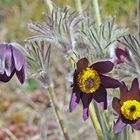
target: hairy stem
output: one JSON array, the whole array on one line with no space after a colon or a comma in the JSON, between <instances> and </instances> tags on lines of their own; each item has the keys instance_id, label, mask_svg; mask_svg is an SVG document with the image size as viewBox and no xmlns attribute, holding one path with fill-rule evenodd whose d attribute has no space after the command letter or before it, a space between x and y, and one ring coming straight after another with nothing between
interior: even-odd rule
<instances>
[{"instance_id":1,"label":"hairy stem","mask_svg":"<svg viewBox=\"0 0 140 140\"><path fill-rule=\"evenodd\" d=\"M56 114L56 117L58 121L62 132L64 136L65 140L70 140L69 136L67 132L67 129L65 128L64 121L61 114L58 104L55 94L52 87L51 86L50 84L47 89L48 89L49 93L50 99L52 102L55 114ZM53 9L52 1L50 0L44 0L44 2L47 6L49 8L49 12L52 13Z\"/></svg>"},{"instance_id":2,"label":"hairy stem","mask_svg":"<svg viewBox=\"0 0 140 140\"><path fill-rule=\"evenodd\" d=\"M137 24L138 30L138 34L140 34L140 0L136 0L138 1L137 8ZM140 35L139 37L139 43L140 41Z\"/></svg>"},{"instance_id":3,"label":"hairy stem","mask_svg":"<svg viewBox=\"0 0 140 140\"><path fill-rule=\"evenodd\" d=\"M137 9L137 21L138 33L140 33L140 0L138 0Z\"/></svg>"},{"instance_id":4,"label":"hairy stem","mask_svg":"<svg viewBox=\"0 0 140 140\"><path fill-rule=\"evenodd\" d=\"M51 86L48 86L48 90L49 92L50 98L53 104L54 110L56 114L56 116L60 125L60 127L64 136L65 140L70 140L69 136L67 132L67 129L65 128L64 121L61 114L58 104L55 94Z\"/></svg>"},{"instance_id":5,"label":"hairy stem","mask_svg":"<svg viewBox=\"0 0 140 140\"><path fill-rule=\"evenodd\" d=\"M82 7L81 0L75 0L76 9L77 9L80 14L82 14Z\"/></svg>"},{"instance_id":6,"label":"hairy stem","mask_svg":"<svg viewBox=\"0 0 140 140\"><path fill-rule=\"evenodd\" d=\"M49 12L52 13L53 9L52 1L50 0L44 0L44 2L49 9Z\"/></svg>"},{"instance_id":7,"label":"hairy stem","mask_svg":"<svg viewBox=\"0 0 140 140\"><path fill-rule=\"evenodd\" d=\"M98 140L102 140L103 139L102 132L101 128L96 115L93 107L92 104L90 104L89 109L90 116L93 124L95 128L98 139Z\"/></svg>"},{"instance_id":8,"label":"hairy stem","mask_svg":"<svg viewBox=\"0 0 140 140\"><path fill-rule=\"evenodd\" d=\"M94 8L96 18L98 26L102 25L101 24L101 18L99 9L98 0L92 0L92 1Z\"/></svg>"}]
</instances>

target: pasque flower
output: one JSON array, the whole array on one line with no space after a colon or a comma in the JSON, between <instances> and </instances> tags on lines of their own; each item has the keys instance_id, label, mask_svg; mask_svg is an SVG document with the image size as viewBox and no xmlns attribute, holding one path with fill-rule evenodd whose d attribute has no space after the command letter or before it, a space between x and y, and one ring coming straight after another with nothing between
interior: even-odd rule
<instances>
[{"instance_id":1,"label":"pasque flower","mask_svg":"<svg viewBox=\"0 0 140 140\"><path fill-rule=\"evenodd\" d=\"M120 87L120 99L119 99L115 97L113 98L112 105L114 109L117 113L119 116L118 120L117 121L114 126L114 129L115 133L119 133L127 124L131 125L133 129L140 130L140 92L138 80L139 79L135 78L132 83L130 90L128 90L128 89L124 82L123 83Z\"/></svg>"},{"instance_id":2,"label":"pasque flower","mask_svg":"<svg viewBox=\"0 0 140 140\"><path fill-rule=\"evenodd\" d=\"M76 63L77 67L75 70L73 78L73 82L72 87L73 87L71 99L70 104L70 111L73 111L77 106L81 98L83 105L83 119L86 120L89 116L89 110L88 112L89 105L93 98L97 103L99 103L103 109L106 109L107 107L107 93L106 88L115 88L119 87L121 83L119 81L104 75L103 74L110 72L113 68L114 64L112 62L108 61L102 61L95 63L90 66L89 65L88 59L84 58L82 58Z\"/></svg>"},{"instance_id":3,"label":"pasque flower","mask_svg":"<svg viewBox=\"0 0 140 140\"><path fill-rule=\"evenodd\" d=\"M16 73L18 80L19 78L20 83L24 83L25 79L26 69L26 61L22 53L16 48L13 45L9 44L0 44L0 81L4 82L8 82L13 76Z\"/></svg>"},{"instance_id":4,"label":"pasque flower","mask_svg":"<svg viewBox=\"0 0 140 140\"><path fill-rule=\"evenodd\" d=\"M117 58L115 63L118 64L124 63L124 59L128 60L130 63L132 61L130 55L129 51L125 48L126 49L122 49L117 47L115 50L115 52L116 58Z\"/></svg>"}]
</instances>

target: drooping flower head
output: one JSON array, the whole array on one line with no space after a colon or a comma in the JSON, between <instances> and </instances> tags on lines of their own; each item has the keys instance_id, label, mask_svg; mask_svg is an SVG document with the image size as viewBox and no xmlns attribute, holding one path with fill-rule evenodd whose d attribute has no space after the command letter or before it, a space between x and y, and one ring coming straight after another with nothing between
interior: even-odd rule
<instances>
[{"instance_id":1,"label":"drooping flower head","mask_svg":"<svg viewBox=\"0 0 140 140\"><path fill-rule=\"evenodd\" d=\"M103 74L110 72L113 68L114 64L112 62L108 61L103 61L95 63L90 66L89 65L88 59L84 58L82 58L76 63L77 67L75 70L73 79L73 83L72 87L73 87L71 99L70 104L70 111L73 111L77 106L81 98L83 105L83 117L85 121L89 116L89 112L88 111L89 105L93 98L97 103L99 103L103 109L106 109L107 107L107 93L106 88L116 88L120 86L120 82L114 79L104 75Z\"/></svg>"},{"instance_id":2,"label":"drooping flower head","mask_svg":"<svg viewBox=\"0 0 140 140\"><path fill-rule=\"evenodd\" d=\"M24 84L25 79L26 69L26 61L22 53L16 48L13 45L9 44L0 44L0 81L4 82L8 82L13 76L16 72L17 77L22 85L23 82Z\"/></svg>"},{"instance_id":3,"label":"drooping flower head","mask_svg":"<svg viewBox=\"0 0 140 140\"><path fill-rule=\"evenodd\" d=\"M112 105L114 109L117 113L119 116L118 120L117 121L114 126L114 129L115 133L119 133L127 124L130 124L132 127L133 128L137 130L140 130L140 91L139 87L138 80L139 79L135 78L132 83L130 90L128 90L128 89L124 82L123 83L120 87L120 99L119 99L115 97L113 98Z\"/></svg>"},{"instance_id":4,"label":"drooping flower head","mask_svg":"<svg viewBox=\"0 0 140 140\"><path fill-rule=\"evenodd\" d=\"M125 48L126 49L122 49L117 47L115 50L115 54L117 59L116 59L115 63L118 64L124 63L124 59L125 59L130 62L132 61L130 55L129 51Z\"/></svg>"}]
</instances>

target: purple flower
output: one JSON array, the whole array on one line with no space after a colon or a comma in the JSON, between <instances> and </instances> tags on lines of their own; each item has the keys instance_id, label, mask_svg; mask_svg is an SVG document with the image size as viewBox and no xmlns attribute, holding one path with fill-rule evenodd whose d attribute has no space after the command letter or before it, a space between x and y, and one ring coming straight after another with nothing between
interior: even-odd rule
<instances>
[{"instance_id":1,"label":"purple flower","mask_svg":"<svg viewBox=\"0 0 140 140\"><path fill-rule=\"evenodd\" d=\"M117 113L119 117L118 118L117 122L115 123L114 128L115 133L119 133L127 124L131 125L133 129L140 130L140 92L138 80L139 79L135 78L132 83L130 90L128 90L128 89L124 82L123 83L120 87L120 99L119 99L115 97L113 98L112 105L114 109Z\"/></svg>"},{"instance_id":2,"label":"purple flower","mask_svg":"<svg viewBox=\"0 0 140 140\"><path fill-rule=\"evenodd\" d=\"M8 82L16 72L17 77L19 80L21 84L23 84L25 80L26 68L26 61L23 55L20 51L10 44L0 44L0 81L4 82Z\"/></svg>"},{"instance_id":3,"label":"purple flower","mask_svg":"<svg viewBox=\"0 0 140 140\"><path fill-rule=\"evenodd\" d=\"M104 75L103 74L110 72L113 68L114 64L112 62L108 61L103 61L95 63L90 66L89 65L88 59L84 58L83 58L79 60L76 65L77 65L77 69L75 70L73 79L73 83L72 87L73 87L71 99L70 104L70 111L73 111L77 106L81 98L83 105L83 118L84 120L88 119L89 115L89 105L93 98L97 103L99 103L103 109L106 109L107 107L107 93L106 88L116 88L120 86L121 84L119 81Z\"/></svg>"},{"instance_id":4,"label":"purple flower","mask_svg":"<svg viewBox=\"0 0 140 140\"><path fill-rule=\"evenodd\" d=\"M116 48L115 50L115 54L117 58L118 59L114 62L117 64L119 64L124 63L124 59L128 60L130 63L132 61L128 50L125 48L126 49Z\"/></svg>"}]
</instances>

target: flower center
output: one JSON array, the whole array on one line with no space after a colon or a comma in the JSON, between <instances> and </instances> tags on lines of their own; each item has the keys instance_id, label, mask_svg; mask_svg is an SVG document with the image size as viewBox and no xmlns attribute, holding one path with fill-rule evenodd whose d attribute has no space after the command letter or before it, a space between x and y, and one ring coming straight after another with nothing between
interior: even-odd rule
<instances>
[{"instance_id":1,"label":"flower center","mask_svg":"<svg viewBox=\"0 0 140 140\"><path fill-rule=\"evenodd\" d=\"M130 108L130 112L134 112L136 110L136 106L132 105Z\"/></svg>"},{"instance_id":2,"label":"flower center","mask_svg":"<svg viewBox=\"0 0 140 140\"><path fill-rule=\"evenodd\" d=\"M100 85L100 78L97 72L97 71L94 70L88 67L84 70L82 71L78 74L78 80L77 78L78 84L79 86L81 91L85 93L89 93L87 94L95 92L99 87Z\"/></svg>"},{"instance_id":3,"label":"flower center","mask_svg":"<svg viewBox=\"0 0 140 140\"><path fill-rule=\"evenodd\" d=\"M93 79L87 79L85 82L86 86L85 84L86 88L92 88L94 86L94 82Z\"/></svg>"},{"instance_id":4,"label":"flower center","mask_svg":"<svg viewBox=\"0 0 140 140\"><path fill-rule=\"evenodd\" d=\"M140 118L140 102L139 102L135 100L129 100L124 102L122 107L121 108L121 112L125 118L131 120L135 120L139 118Z\"/></svg>"}]
</instances>

